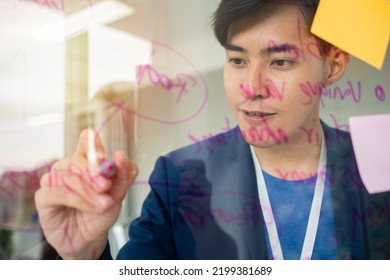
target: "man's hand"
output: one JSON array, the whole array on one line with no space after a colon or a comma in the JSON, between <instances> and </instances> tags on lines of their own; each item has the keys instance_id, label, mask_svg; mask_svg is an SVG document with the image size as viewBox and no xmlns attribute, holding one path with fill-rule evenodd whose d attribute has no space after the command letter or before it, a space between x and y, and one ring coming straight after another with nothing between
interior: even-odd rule
<instances>
[{"instance_id":1,"label":"man's hand","mask_svg":"<svg viewBox=\"0 0 390 280\"><path fill-rule=\"evenodd\" d=\"M129 188L137 175L138 171L136 164L128 159L122 152L115 152L114 159L118 171L112 178L108 179L101 174L96 166L92 165L88 162L88 138L91 134L85 129L80 135L76 152L72 155L54 163L49 173L44 174L41 180L41 188L36 192L35 199L41 225L46 238L63 259L95 259L100 257L106 246L108 239L108 231L115 222L120 212L122 202ZM97 134L93 132L98 164L104 160L104 149Z\"/></svg>"}]
</instances>

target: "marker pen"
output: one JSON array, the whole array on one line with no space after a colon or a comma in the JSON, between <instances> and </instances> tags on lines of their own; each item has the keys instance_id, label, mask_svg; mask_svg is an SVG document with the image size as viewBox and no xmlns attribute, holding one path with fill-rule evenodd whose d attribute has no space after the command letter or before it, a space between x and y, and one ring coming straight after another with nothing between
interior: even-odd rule
<instances>
[{"instance_id":1,"label":"marker pen","mask_svg":"<svg viewBox=\"0 0 390 280\"><path fill-rule=\"evenodd\" d=\"M89 129L88 132L87 146L88 152L88 161L93 168L95 170L101 174L108 179L112 177L116 174L117 168L114 161L113 160L105 159L99 166L98 161L98 157L95 144L95 137L97 137L93 129Z\"/></svg>"},{"instance_id":2,"label":"marker pen","mask_svg":"<svg viewBox=\"0 0 390 280\"><path fill-rule=\"evenodd\" d=\"M117 166L116 166L114 161L107 159L100 164L100 172L103 176L107 178L111 178L115 175L117 170Z\"/></svg>"}]
</instances>

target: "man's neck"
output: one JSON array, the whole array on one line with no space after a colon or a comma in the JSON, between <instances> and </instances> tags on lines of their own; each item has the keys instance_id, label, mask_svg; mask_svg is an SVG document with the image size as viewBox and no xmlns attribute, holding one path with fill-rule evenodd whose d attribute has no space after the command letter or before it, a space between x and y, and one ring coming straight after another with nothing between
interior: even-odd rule
<instances>
[{"instance_id":1,"label":"man's neck","mask_svg":"<svg viewBox=\"0 0 390 280\"><path fill-rule=\"evenodd\" d=\"M317 174L318 167L321 149L321 142L325 140L322 137L322 128L319 122L318 125L311 128L314 135L319 135L318 139L309 143L307 136L304 132L300 133L286 143L265 148L254 147L255 152L260 162L261 169L275 177L288 180L294 180L307 179Z\"/></svg>"}]
</instances>

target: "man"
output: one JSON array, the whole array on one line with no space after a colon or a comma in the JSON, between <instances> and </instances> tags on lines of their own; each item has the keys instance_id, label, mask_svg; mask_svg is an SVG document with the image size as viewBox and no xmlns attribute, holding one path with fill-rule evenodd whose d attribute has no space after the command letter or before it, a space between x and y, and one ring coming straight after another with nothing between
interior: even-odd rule
<instances>
[{"instance_id":1,"label":"man","mask_svg":"<svg viewBox=\"0 0 390 280\"><path fill-rule=\"evenodd\" d=\"M369 195L362 184L357 168L349 134L331 128L319 120L319 105L321 90L342 78L348 59L347 54L310 34L309 29L318 1L300 1L222 0L213 18L215 35L226 50L224 80L227 97L239 125L234 130L218 136L222 141L206 140L213 148L211 153L205 150L199 152L196 145L185 147L158 159L150 180L151 191L144 203L141 216L132 223L130 230L130 240L119 252L118 259L390 259L390 228L388 208L390 193ZM82 132L75 154L56 163L51 172L43 177L36 199L40 220L47 239L64 259L109 258L108 231L117 218L122 201L137 172L137 166L118 151L114 158L119 172L110 180L98 174L81 176L74 166L87 167L87 132ZM103 156L104 150L97 136L94 143Z\"/></svg>"}]
</instances>

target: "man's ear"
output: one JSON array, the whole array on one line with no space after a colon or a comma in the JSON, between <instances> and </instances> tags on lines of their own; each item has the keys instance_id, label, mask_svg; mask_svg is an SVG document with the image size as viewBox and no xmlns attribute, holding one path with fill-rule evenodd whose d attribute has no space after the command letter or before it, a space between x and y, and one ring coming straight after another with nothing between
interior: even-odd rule
<instances>
[{"instance_id":1,"label":"man's ear","mask_svg":"<svg viewBox=\"0 0 390 280\"><path fill-rule=\"evenodd\" d=\"M349 54L344 51L343 51L336 47L332 46L331 46L327 54L327 75L325 83L326 85L330 85L336 82L342 78L346 69L346 67L349 61Z\"/></svg>"}]
</instances>

